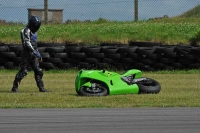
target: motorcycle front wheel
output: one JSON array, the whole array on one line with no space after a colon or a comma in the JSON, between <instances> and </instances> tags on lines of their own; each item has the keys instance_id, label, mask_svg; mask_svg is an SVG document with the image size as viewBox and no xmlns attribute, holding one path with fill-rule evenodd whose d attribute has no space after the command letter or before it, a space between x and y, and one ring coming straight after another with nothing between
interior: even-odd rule
<instances>
[{"instance_id":1,"label":"motorcycle front wheel","mask_svg":"<svg viewBox=\"0 0 200 133\"><path fill-rule=\"evenodd\" d=\"M94 83L92 83L96 85L91 87L82 86L80 89L79 93L78 94L82 96L104 96L108 95L108 89L104 84Z\"/></svg>"},{"instance_id":2,"label":"motorcycle front wheel","mask_svg":"<svg viewBox=\"0 0 200 133\"><path fill-rule=\"evenodd\" d=\"M144 79L138 82L137 83L137 84L139 88L139 94L156 94L160 92L161 88L160 84L156 80L148 78L144 78Z\"/></svg>"}]
</instances>

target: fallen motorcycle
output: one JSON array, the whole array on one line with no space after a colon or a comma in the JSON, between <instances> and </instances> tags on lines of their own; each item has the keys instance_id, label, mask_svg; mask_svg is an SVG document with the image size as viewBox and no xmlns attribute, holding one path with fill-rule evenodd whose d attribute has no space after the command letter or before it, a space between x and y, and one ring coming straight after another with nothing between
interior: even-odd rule
<instances>
[{"instance_id":1,"label":"fallen motorcycle","mask_svg":"<svg viewBox=\"0 0 200 133\"><path fill-rule=\"evenodd\" d=\"M87 70L81 69L78 73L75 80L75 88L78 95L83 96L104 96L108 95L127 94L139 94L143 93L148 94L155 94L160 92L161 88L160 84L156 80L148 78L142 77L141 78L142 73L141 71L136 69L132 69L127 71L123 74L118 74L118 73L105 70Z\"/></svg>"}]
</instances>

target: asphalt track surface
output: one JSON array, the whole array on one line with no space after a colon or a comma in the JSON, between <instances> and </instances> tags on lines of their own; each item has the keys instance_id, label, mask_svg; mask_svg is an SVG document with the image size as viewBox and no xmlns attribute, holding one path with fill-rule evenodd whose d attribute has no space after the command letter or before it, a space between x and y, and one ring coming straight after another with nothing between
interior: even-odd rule
<instances>
[{"instance_id":1,"label":"asphalt track surface","mask_svg":"<svg viewBox=\"0 0 200 133\"><path fill-rule=\"evenodd\" d=\"M69 108L65 109L0 109L0 133L200 133L200 108L89 108Z\"/></svg>"}]
</instances>

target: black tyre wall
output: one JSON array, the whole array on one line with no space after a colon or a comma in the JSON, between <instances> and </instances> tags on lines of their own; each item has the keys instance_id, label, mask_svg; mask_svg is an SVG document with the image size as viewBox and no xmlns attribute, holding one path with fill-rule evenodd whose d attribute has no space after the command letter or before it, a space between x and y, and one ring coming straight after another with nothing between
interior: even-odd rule
<instances>
[{"instance_id":1,"label":"black tyre wall","mask_svg":"<svg viewBox=\"0 0 200 133\"><path fill-rule=\"evenodd\" d=\"M123 69L138 69L146 71L164 70L189 69L200 69L200 47L188 46L181 45L174 46L176 45L169 46L161 45L158 43L146 43L139 42L135 43L131 42L130 45L113 45L105 43L99 46L82 46L77 44L63 45L65 44L40 43L38 48L43 58L43 63L41 63L42 68L51 69L57 68L62 69L66 69L74 67L78 68L93 69L106 69L110 68ZM8 45L0 45L0 66L6 65L7 68L13 68L9 66L13 63L5 63L8 62L13 62L14 67L19 65L22 50L22 46L18 44Z\"/></svg>"}]
</instances>

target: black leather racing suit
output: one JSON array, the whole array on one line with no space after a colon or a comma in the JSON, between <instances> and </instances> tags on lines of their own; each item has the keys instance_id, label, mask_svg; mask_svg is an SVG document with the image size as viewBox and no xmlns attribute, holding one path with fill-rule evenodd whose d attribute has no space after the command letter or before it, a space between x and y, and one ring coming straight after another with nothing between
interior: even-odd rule
<instances>
[{"instance_id":1,"label":"black leather racing suit","mask_svg":"<svg viewBox=\"0 0 200 133\"><path fill-rule=\"evenodd\" d=\"M37 33L32 33L28 27L27 25L21 32L21 38L23 47L22 56L21 68L17 74L16 73L15 79L13 83L13 87L12 90L13 92L18 91L18 87L20 83L20 82L28 73L28 68L30 65L34 72L35 80L39 89L39 91L44 91L44 85L42 79L43 75L43 71L42 70L39 66L39 62L37 58L32 54L33 50L38 50L37 47Z\"/></svg>"}]
</instances>

